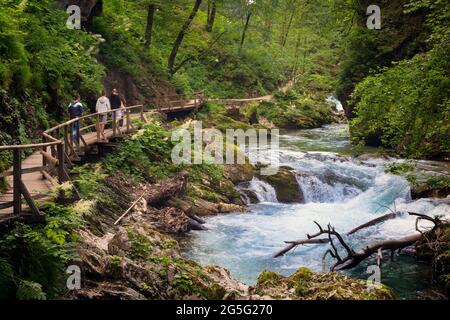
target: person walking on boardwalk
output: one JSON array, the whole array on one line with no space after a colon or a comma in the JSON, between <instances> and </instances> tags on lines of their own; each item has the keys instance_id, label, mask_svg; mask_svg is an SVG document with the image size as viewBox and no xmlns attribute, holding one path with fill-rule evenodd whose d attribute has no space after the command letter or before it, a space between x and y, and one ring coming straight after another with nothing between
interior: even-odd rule
<instances>
[{"instance_id":1,"label":"person walking on boardwalk","mask_svg":"<svg viewBox=\"0 0 450 320\"><path fill-rule=\"evenodd\" d=\"M111 106L110 101L106 95L104 89L101 94L101 97L97 100L96 107L96 112L99 113L104 113L99 116L100 118L97 129L105 142L109 142L108 141L105 135L105 127L107 123L108 118L108 114L104 112L112 111L111 110Z\"/></svg>"},{"instance_id":2,"label":"person walking on boardwalk","mask_svg":"<svg viewBox=\"0 0 450 320\"><path fill-rule=\"evenodd\" d=\"M78 94L74 94L73 99L73 100L69 105L67 111L71 120L74 119L81 117L83 114L83 106L80 101L80 95ZM75 142L79 145L80 143L80 121L77 120L72 123L72 137Z\"/></svg>"},{"instance_id":3,"label":"person walking on boardwalk","mask_svg":"<svg viewBox=\"0 0 450 320\"><path fill-rule=\"evenodd\" d=\"M113 110L117 110L119 111L116 111L116 121L119 125L117 126L119 130L120 135L121 134L121 130L120 129L123 125L123 118L124 114L123 110L119 110L124 108L123 98L119 95L118 90L114 88L110 97L111 107Z\"/></svg>"}]
</instances>

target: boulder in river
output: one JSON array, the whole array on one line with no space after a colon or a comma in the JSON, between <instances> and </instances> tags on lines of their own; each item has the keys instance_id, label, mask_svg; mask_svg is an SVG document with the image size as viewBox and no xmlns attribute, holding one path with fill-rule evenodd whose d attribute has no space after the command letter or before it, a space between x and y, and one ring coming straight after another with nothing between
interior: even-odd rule
<instances>
[{"instance_id":1,"label":"boulder in river","mask_svg":"<svg viewBox=\"0 0 450 320\"><path fill-rule=\"evenodd\" d=\"M299 186L298 182L296 178L295 171L291 167L283 166L279 168L277 173L273 175L263 175L259 174L259 178L265 181L271 185L275 189L278 201L284 203L305 203L305 198Z\"/></svg>"}]
</instances>

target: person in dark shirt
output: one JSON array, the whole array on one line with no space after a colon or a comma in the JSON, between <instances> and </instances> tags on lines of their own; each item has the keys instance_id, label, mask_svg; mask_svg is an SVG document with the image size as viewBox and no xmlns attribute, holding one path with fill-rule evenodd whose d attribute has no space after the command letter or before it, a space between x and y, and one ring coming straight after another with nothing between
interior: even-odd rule
<instances>
[{"instance_id":1,"label":"person in dark shirt","mask_svg":"<svg viewBox=\"0 0 450 320\"><path fill-rule=\"evenodd\" d=\"M111 95L109 99L110 99L111 108L112 110L117 109L121 109L124 107L124 103L122 98L119 94L117 89L114 88ZM123 126L123 118L124 114L122 110L118 110L117 112L116 110L116 120L119 124L119 128Z\"/></svg>"},{"instance_id":2,"label":"person in dark shirt","mask_svg":"<svg viewBox=\"0 0 450 320\"><path fill-rule=\"evenodd\" d=\"M81 117L83 114L83 106L80 101L80 95L76 93L73 97L73 101L69 104L67 111L71 120L77 118ZM80 122L75 120L72 124L72 136L75 141L79 144L80 142L80 136L79 132L80 126Z\"/></svg>"}]
</instances>

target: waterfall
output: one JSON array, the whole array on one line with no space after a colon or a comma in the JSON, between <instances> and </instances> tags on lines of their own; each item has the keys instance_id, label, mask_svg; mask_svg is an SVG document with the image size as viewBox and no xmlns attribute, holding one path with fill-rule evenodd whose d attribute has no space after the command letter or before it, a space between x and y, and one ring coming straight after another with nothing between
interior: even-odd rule
<instances>
[{"instance_id":1,"label":"waterfall","mask_svg":"<svg viewBox=\"0 0 450 320\"><path fill-rule=\"evenodd\" d=\"M349 185L341 183L337 183L333 185L327 183L320 180L319 177L313 176L306 176L298 175L297 180L305 198L306 203L314 202L319 203L327 203L345 200L345 199L354 197L359 194L361 190L354 186Z\"/></svg>"},{"instance_id":2,"label":"waterfall","mask_svg":"<svg viewBox=\"0 0 450 320\"><path fill-rule=\"evenodd\" d=\"M336 111L339 112L343 112L344 110L342 103L335 97L334 96L330 96L325 100L328 102L335 104Z\"/></svg>"},{"instance_id":3,"label":"waterfall","mask_svg":"<svg viewBox=\"0 0 450 320\"><path fill-rule=\"evenodd\" d=\"M256 178L253 178L250 182L242 184L238 187L238 189L242 195L243 199L247 204L252 202L251 201L249 194L254 194L259 202L263 202L278 203L275 189L269 184L263 181Z\"/></svg>"}]
</instances>

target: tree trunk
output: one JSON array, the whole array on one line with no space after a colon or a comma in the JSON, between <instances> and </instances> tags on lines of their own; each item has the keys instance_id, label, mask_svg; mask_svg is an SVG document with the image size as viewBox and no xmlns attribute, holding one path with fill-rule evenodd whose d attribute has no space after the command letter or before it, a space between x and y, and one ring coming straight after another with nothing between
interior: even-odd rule
<instances>
[{"instance_id":1,"label":"tree trunk","mask_svg":"<svg viewBox=\"0 0 450 320\"><path fill-rule=\"evenodd\" d=\"M215 20L216 12L217 9L216 2L215 0L210 0L208 4L208 17L207 21L206 30L208 32L212 32Z\"/></svg>"},{"instance_id":2,"label":"tree trunk","mask_svg":"<svg viewBox=\"0 0 450 320\"><path fill-rule=\"evenodd\" d=\"M246 33L248 29L249 24L252 13L249 11L248 11L246 16L246 20L243 31L241 40L239 49L239 53L241 52L245 41Z\"/></svg>"},{"instance_id":3,"label":"tree trunk","mask_svg":"<svg viewBox=\"0 0 450 320\"><path fill-rule=\"evenodd\" d=\"M147 23L145 35L145 46L147 49L151 47L152 36L152 32L154 19L154 15L156 8L155 4L151 4L148 6Z\"/></svg>"},{"instance_id":4,"label":"tree trunk","mask_svg":"<svg viewBox=\"0 0 450 320\"><path fill-rule=\"evenodd\" d=\"M192 11L190 15L183 25L177 37L173 46L173 48L168 60L168 71L170 75L173 75L173 71L176 58L179 48L180 47L184 37L189 29L190 26L198 11L201 4L202 0L196 0Z\"/></svg>"},{"instance_id":5,"label":"tree trunk","mask_svg":"<svg viewBox=\"0 0 450 320\"><path fill-rule=\"evenodd\" d=\"M287 27L282 39L282 47L285 47L288 37L292 24L294 16L295 16L295 11L292 11Z\"/></svg>"}]
</instances>

